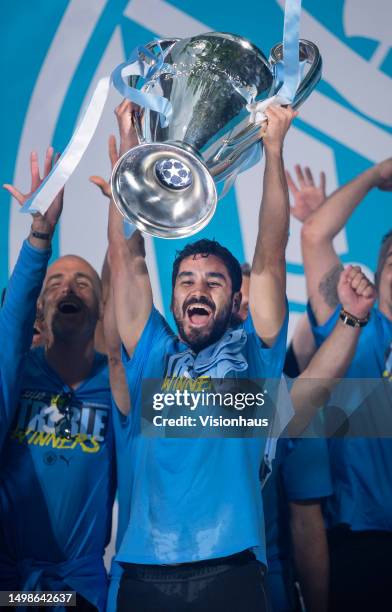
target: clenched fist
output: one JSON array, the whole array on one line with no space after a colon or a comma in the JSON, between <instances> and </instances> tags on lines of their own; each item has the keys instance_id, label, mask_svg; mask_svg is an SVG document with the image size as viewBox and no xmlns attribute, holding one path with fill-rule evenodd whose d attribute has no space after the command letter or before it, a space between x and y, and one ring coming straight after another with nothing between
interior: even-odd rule
<instances>
[{"instance_id":1,"label":"clenched fist","mask_svg":"<svg viewBox=\"0 0 392 612\"><path fill-rule=\"evenodd\" d=\"M362 271L360 267L350 265L344 269L340 277L337 289L340 302L346 311L359 319L363 319L367 316L374 304L376 297L376 291L374 286Z\"/></svg>"}]
</instances>

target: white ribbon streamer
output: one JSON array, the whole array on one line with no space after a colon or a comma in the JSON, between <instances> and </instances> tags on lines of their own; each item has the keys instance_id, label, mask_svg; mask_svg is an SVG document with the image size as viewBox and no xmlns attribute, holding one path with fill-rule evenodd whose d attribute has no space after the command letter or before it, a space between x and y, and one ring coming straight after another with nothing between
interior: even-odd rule
<instances>
[{"instance_id":1,"label":"white ribbon streamer","mask_svg":"<svg viewBox=\"0 0 392 612\"><path fill-rule=\"evenodd\" d=\"M40 187L36 190L31 198L27 200L20 210L23 213L31 213L38 212L43 214L47 211L55 197L63 187L80 162L94 134L99 122L108 96L110 84L110 77L105 77L100 79L85 112L68 145L48 176L42 183Z\"/></svg>"}]
</instances>

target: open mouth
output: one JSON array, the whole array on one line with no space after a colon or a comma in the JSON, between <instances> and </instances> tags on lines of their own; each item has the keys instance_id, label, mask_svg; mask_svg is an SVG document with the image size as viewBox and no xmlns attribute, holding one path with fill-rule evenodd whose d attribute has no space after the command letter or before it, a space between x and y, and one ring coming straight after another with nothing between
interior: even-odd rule
<instances>
[{"instance_id":1,"label":"open mouth","mask_svg":"<svg viewBox=\"0 0 392 612\"><path fill-rule=\"evenodd\" d=\"M82 305L80 301L79 300L71 299L64 299L59 302L57 307L59 311L63 314L78 314L82 309Z\"/></svg>"},{"instance_id":2,"label":"open mouth","mask_svg":"<svg viewBox=\"0 0 392 612\"><path fill-rule=\"evenodd\" d=\"M202 326L208 323L208 322L212 316L212 310L207 306L203 304L193 304L187 308L186 313L192 325L198 326Z\"/></svg>"}]
</instances>

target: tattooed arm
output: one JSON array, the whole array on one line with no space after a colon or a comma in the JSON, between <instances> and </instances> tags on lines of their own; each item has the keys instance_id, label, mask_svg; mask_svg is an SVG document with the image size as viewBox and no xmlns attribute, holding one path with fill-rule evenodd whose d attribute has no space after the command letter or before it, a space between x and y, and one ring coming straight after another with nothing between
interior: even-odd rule
<instances>
[{"instance_id":1,"label":"tattooed arm","mask_svg":"<svg viewBox=\"0 0 392 612\"><path fill-rule=\"evenodd\" d=\"M345 225L353 212L366 195L372 188L389 189L392 181L392 158L374 166L358 176L328 197L324 204L313 213L303 224L301 238L302 249L306 278L309 299L318 324L322 324L328 319L339 302L336 290L342 268L340 261L333 246L333 239Z\"/></svg>"}]
</instances>

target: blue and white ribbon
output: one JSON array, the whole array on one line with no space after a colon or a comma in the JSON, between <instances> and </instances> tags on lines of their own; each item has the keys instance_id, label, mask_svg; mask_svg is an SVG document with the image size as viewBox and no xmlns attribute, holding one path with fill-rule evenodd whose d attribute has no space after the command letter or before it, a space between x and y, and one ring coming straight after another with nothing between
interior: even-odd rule
<instances>
[{"instance_id":1,"label":"blue and white ribbon","mask_svg":"<svg viewBox=\"0 0 392 612\"><path fill-rule=\"evenodd\" d=\"M139 47L134 50L127 62L121 64L114 69L110 77L104 77L99 80L87 107L65 150L46 178L32 196L19 210L23 213L31 213L38 212L44 215L56 196L64 186L80 162L92 139L101 117L109 92L111 84L119 91L122 96L145 108L153 110L160 113L161 126L166 126L170 120L172 113L171 103L164 97L156 95L144 93L137 89L128 85L124 79L132 75L137 75L147 80L151 79L157 71L163 67L163 55L159 43L157 43L158 51L157 56L145 47Z\"/></svg>"},{"instance_id":2,"label":"blue and white ribbon","mask_svg":"<svg viewBox=\"0 0 392 612\"><path fill-rule=\"evenodd\" d=\"M277 105L287 105L292 103L301 80L303 66L299 61L299 37L301 6L301 0L286 0L284 15L283 58L275 67L275 82L282 82L282 86L279 90L278 95L274 95L265 100L259 102L251 103L248 100L247 109L250 113L250 123L256 124L261 123L266 120L265 110L270 106ZM219 200L223 198L234 184L238 174L256 165L261 160L261 147L259 142L255 142L249 150L247 157L244 161L238 168L224 183L223 189L219 196ZM244 97L247 99L246 91Z\"/></svg>"}]
</instances>

